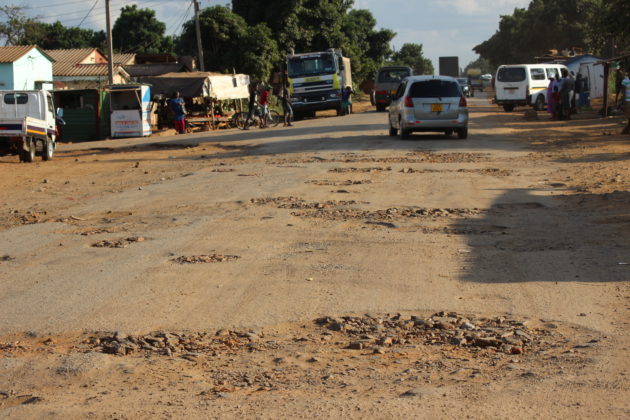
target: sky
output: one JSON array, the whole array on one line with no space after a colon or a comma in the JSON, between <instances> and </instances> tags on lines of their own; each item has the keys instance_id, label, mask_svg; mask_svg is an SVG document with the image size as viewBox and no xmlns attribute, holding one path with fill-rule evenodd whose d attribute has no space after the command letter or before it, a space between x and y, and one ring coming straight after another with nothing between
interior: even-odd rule
<instances>
[{"instance_id":1,"label":"sky","mask_svg":"<svg viewBox=\"0 0 630 420\"><path fill-rule=\"evenodd\" d=\"M497 31L500 15L511 14L516 7L526 7L531 0L355 0L355 8L370 10L377 21L377 29L386 28L395 31L397 35L393 41L393 47L398 49L405 43L419 43L423 45L425 55L432 60L437 69L438 56L459 56L461 68L478 57L471 49L491 36ZM8 0L8 3L27 7L28 14L47 22L59 20L66 26L75 26L80 24L82 28L105 29L105 0ZM156 11L157 18L167 24L167 34L179 34L182 23L192 18L193 12L190 0L141 0L135 1L111 0L112 22L116 19L121 8L128 4L137 4L139 8L150 8ZM228 0L201 0L201 8L229 4Z\"/></svg>"}]
</instances>

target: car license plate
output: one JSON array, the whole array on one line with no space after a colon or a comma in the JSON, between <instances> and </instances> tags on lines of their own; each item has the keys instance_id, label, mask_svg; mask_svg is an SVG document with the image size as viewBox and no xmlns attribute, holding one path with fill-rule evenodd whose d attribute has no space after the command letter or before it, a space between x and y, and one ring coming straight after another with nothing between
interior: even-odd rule
<instances>
[{"instance_id":1,"label":"car license plate","mask_svg":"<svg viewBox=\"0 0 630 420\"><path fill-rule=\"evenodd\" d=\"M442 112L443 110L442 104L431 104L431 112Z\"/></svg>"}]
</instances>

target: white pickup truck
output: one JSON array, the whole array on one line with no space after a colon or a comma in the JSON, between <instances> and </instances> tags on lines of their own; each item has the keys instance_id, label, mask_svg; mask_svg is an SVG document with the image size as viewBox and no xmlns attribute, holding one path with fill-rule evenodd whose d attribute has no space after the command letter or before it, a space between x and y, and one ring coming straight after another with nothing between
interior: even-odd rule
<instances>
[{"instance_id":1,"label":"white pickup truck","mask_svg":"<svg viewBox=\"0 0 630 420\"><path fill-rule=\"evenodd\" d=\"M0 91L0 155L19 155L20 161L27 162L33 162L37 153L41 153L42 160L51 160L55 149L57 132L56 126L58 121L56 116L51 93L44 90L33 90L29 91Z\"/></svg>"}]
</instances>

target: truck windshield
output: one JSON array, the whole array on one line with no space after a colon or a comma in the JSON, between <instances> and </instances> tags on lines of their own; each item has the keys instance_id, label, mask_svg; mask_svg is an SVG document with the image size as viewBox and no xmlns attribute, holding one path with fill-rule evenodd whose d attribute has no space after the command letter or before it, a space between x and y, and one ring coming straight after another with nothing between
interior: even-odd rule
<instances>
[{"instance_id":1,"label":"truck windshield","mask_svg":"<svg viewBox=\"0 0 630 420\"><path fill-rule=\"evenodd\" d=\"M410 71L407 69L397 69L395 70L383 70L379 73L378 78L378 82L385 83L400 83L402 80L410 75Z\"/></svg>"},{"instance_id":2,"label":"truck windshield","mask_svg":"<svg viewBox=\"0 0 630 420\"><path fill-rule=\"evenodd\" d=\"M298 77L312 76L324 74L328 74L336 72L336 68L334 59L329 53L324 55L312 56L296 57L290 58L288 62L288 76L293 78Z\"/></svg>"}]
</instances>

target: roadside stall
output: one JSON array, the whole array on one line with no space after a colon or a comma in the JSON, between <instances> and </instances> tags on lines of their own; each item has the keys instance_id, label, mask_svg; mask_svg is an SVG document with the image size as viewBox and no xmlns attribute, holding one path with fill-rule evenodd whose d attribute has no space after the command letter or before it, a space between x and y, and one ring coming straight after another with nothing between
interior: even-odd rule
<instances>
[{"instance_id":1,"label":"roadside stall","mask_svg":"<svg viewBox=\"0 0 630 420\"><path fill-rule=\"evenodd\" d=\"M110 134L110 119L109 92L101 89L83 89L79 90L59 90L53 92L55 106L63 110L63 117L65 124L58 129L60 133L57 140L63 142L88 141L99 140L107 138Z\"/></svg>"},{"instance_id":2,"label":"roadside stall","mask_svg":"<svg viewBox=\"0 0 630 420\"><path fill-rule=\"evenodd\" d=\"M136 85L113 85L109 87L111 110L111 138L130 137L141 137L152 135L151 124L151 119L153 107L153 103L151 100L151 90L149 86L144 84Z\"/></svg>"},{"instance_id":3,"label":"roadside stall","mask_svg":"<svg viewBox=\"0 0 630 420\"><path fill-rule=\"evenodd\" d=\"M158 104L158 127L167 127L172 126L172 116L168 106L168 102L175 92L180 92L186 103L187 114L186 119L188 129L210 130L225 127L229 124L231 112L243 110L240 100L249 96L248 87L250 79L248 75L240 74L225 74L205 72L184 72L182 73L169 73L159 76L138 78L141 82L150 85L155 99Z\"/></svg>"}]
</instances>

